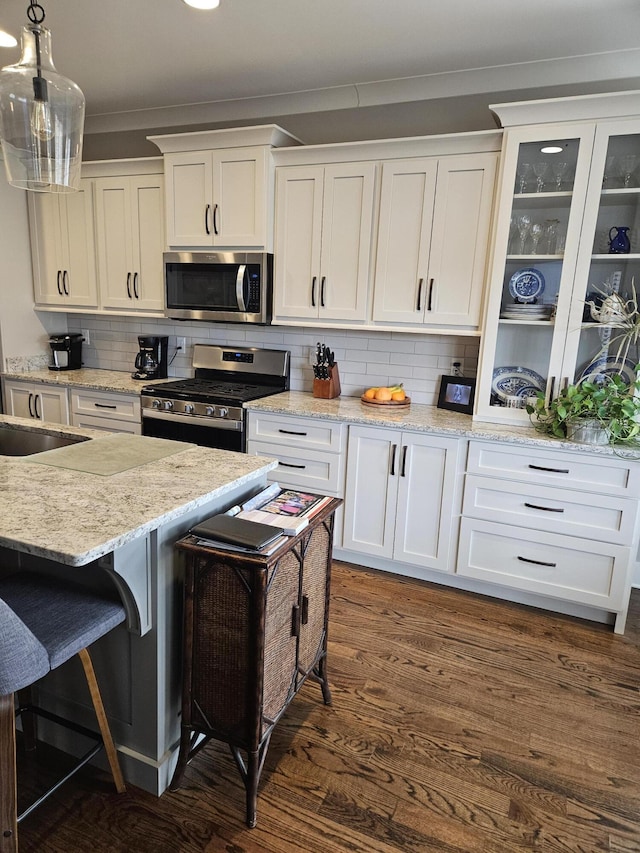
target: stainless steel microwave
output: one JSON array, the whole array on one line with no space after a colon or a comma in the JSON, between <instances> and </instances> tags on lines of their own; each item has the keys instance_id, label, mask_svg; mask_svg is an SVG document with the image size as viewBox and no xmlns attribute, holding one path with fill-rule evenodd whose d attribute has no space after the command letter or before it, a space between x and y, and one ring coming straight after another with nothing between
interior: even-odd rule
<instances>
[{"instance_id":1,"label":"stainless steel microwave","mask_svg":"<svg viewBox=\"0 0 640 853\"><path fill-rule=\"evenodd\" d=\"M265 253L227 252L172 252L163 254L165 282L165 316L173 319L268 324L272 321L272 291L273 255Z\"/></svg>"}]
</instances>

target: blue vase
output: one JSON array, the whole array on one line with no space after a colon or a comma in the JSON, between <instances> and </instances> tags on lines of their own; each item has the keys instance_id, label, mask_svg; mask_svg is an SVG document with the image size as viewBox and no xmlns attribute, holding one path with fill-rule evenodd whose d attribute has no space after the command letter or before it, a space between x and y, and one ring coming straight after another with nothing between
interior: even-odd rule
<instances>
[{"instance_id":1,"label":"blue vase","mask_svg":"<svg viewBox=\"0 0 640 853\"><path fill-rule=\"evenodd\" d=\"M631 249L630 242L627 232L629 231L629 227L621 227L613 226L609 232L609 253L614 254L625 254L630 253ZM615 231L615 236L612 235Z\"/></svg>"}]
</instances>

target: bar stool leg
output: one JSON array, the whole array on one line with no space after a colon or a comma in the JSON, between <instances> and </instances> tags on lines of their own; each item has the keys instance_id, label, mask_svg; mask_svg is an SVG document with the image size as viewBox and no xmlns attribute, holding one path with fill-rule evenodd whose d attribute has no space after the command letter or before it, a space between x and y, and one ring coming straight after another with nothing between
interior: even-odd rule
<instances>
[{"instance_id":1,"label":"bar stool leg","mask_svg":"<svg viewBox=\"0 0 640 853\"><path fill-rule=\"evenodd\" d=\"M107 757L117 792L122 794L126 790L116 750L114 745L92 663L88 650L85 648L77 653L83 666L92 701L104 743L105 752Z\"/></svg>"},{"instance_id":2,"label":"bar stool leg","mask_svg":"<svg viewBox=\"0 0 640 853\"><path fill-rule=\"evenodd\" d=\"M17 809L16 748L14 698L13 694L0 696L0 853L18 853L17 816Z\"/></svg>"},{"instance_id":3,"label":"bar stool leg","mask_svg":"<svg viewBox=\"0 0 640 853\"><path fill-rule=\"evenodd\" d=\"M36 715L29 711L25 711L21 714L21 718L23 737L23 746L26 751L34 751L36 747L37 734ZM21 707L33 705L33 686L31 685L18 691L18 705Z\"/></svg>"}]
</instances>

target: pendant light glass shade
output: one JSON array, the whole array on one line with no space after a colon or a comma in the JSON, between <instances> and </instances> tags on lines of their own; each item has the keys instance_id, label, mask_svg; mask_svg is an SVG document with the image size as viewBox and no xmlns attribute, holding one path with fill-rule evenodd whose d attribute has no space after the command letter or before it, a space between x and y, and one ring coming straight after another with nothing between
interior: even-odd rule
<instances>
[{"instance_id":1,"label":"pendant light glass shade","mask_svg":"<svg viewBox=\"0 0 640 853\"><path fill-rule=\"evenodd\" d=\"M8 181L12 185L26 190L61 193L79 189L85 105L85 99L79 87L56 71L51 57L51 35L48 29L38 24L28 24L22 30L22 54L18 63L4 68L0 71L0 136Z\"/></svg>"}]
</instances>

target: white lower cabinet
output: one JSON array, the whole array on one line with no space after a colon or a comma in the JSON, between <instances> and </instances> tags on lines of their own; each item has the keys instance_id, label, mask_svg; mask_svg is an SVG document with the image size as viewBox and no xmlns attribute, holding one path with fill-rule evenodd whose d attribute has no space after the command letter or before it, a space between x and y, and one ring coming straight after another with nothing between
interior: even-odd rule
<instances>
[{"instance_id":1,"label":"white lower cabinet","mask_svg":"<svg viewBox=\"0 0 640 853\"><path fill-rule=\"evenodd\" d=\"M3 383L4 387L4 404L7 414L24 418L28 418L62 424L70 424L67 388L43 383L33 383L4 379Z\"/></svg>"},{"instance_id":2,"label":"white lower cabinet","mask_svg":"<svg viewBox=\"0 0 640 853\"><path fill-rule=\"evenodd\" d=\"M615 632L623 633L628 604L631 573L637 549L638 481L640 474L637 463L631 460L486 442L470 441L457 566L458 575L518 590L613 612L616 617Z\"/></svg>"},{"instance_id":3,"label":"white lower cabinet","mask_svg":"<svg viewBox=\"0 0 640 853\"><path fill-rule=\"evenodd\" d=\"M135 434L141 434L141 424L140 401L139 395L122 394L118 393L84 389L71 389L71 423L75 426L107 431Z\"/></svg>"},{"instance_id":4,"label":"white lower cabinet","mask_svg":"<svg viewBox=\"0 0 640 853\"><path fill-rule=\"evenodd\" d=\"M290 488L335 497L344 498L347 426L341 423L312 418L297 417L274 413L249 412L247 450L249 454L278 459L278 467L269 473L269 480ZM334 530L334 546L339 547L342 540L342 527L343 507L336 511Z\"/></svg>"},{"instance_id":5,"label":"white lower cabinet","mask_svg":"<svg viewBox=\"0 0 640 853\"><path fill-rule=\"evenodd\" d=\"M454 571L455 533L459 509L456 505L456 482L461 463L463 442L459 439L366 426L351 426L349 432L343 539L343 548L350 551L447 572Z\"/></svg>"}]
</instances>

